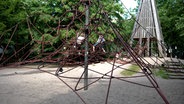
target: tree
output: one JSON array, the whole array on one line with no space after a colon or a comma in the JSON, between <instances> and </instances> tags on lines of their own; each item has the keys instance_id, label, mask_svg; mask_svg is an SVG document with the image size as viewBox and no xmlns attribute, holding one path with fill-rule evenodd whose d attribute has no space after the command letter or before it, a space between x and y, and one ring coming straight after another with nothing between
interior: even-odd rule
<instances>
[{"instance_id":1,"label":"tree","mask_svg":"<svg viewBox=\"0 0 184 104\"><path fill-rule=\"evenodd\" d=\"M81 0L54 0L56 1L50 0L8 0L0 2L0 20L1 18L0 25L1 23L0 32L1 40L0 44L5 46L8 45L12 45L16 51L20 49L28 43L29 43L28 48L21 51L20 56L24 54L29 50L29 51L33 50L37 52L33 54L39 54L42 49L42 44L41 46L40 41L49 41L49 45L45 46L44 52L48 52L53 51L61 44L67 40L69 40L76 36L76 32L83 30L84 25L85 13L84 15L85 9L84 5L79 2ZM89 38L90 43L94 43L97 39L99 34L105 34L106 41L115 41L116 37L112 30L105 21L103 16L103 12L107 12L109 17L116 27L116 28L123 29L124 25L123 26L124 20L121 16L124 12L122 7L118 0L92 0L90 7L90 24L91 34ZM12 39L9 38L13 35Z\"/></svg>"},{"instance_id":2,"label":"tree","mask_svg":"<svg viewBox=\"0 0 184 104\"><path fill-rule=\"evenodd\" d=\"M182 52L184 49L183 42L184 44L184 18L183 20L184 16L184 1L182 0L157 0L157 4L159 12L160 19L165 42L167 43L167 45L173 48L176 46L177 46L179 51Z\"/></svg>"},{"instance_id":3,"label":"tree","mask_svg":"<svg viewBox=\"0 0 184 104\"><path fill-rule=\"evenodd\" d=\"M21 22L25 22L25 19L27 15L24 8L23 7L23 2L22 4L21 0L8 0L4 1L4 0L0 2L0 26L1 24L0 31L0 36L1 42L0 40L0 45L5 48L5 54L13 54L15 48L19 48L18 44L20 44L20 47L22 46L21 44L25 44L28 39L28 36L24 34L28 33L25 28L25 24L24 23L22 24ZM18 41L20 42L17 42Z\"/></svg>"}]
</instances>

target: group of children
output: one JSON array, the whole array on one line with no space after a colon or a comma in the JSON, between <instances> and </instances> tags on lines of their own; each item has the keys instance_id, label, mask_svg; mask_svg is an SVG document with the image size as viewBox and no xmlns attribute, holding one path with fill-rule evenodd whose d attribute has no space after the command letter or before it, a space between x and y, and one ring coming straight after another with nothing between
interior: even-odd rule
<instances>
[{"instance_id":1,"label":"group of children","mask_svg":"<svg viewBox=\"0 0 184 104\"><path fill-rule=\"evenodd\" d=\"M95 53L95 48L99 43L100 45L100 47L105 54L106 52L104 48L104 44L105 40L103 36L104 35L99 35L97 42L93 45L93 50ZM77 44L81 45L85 38L82 36L78 36L77 39ZM60 76L58 75L63 72L63 69L61 65L56 71L55 74L56 76Z\"/></svg>"},{"instance_id":2,"label":"group of children","mask_svg":"<svg viewBox=\"0 0 184 104\"><path fill-rule=\"evenodd\" d=\"M105 54L106 52L104 48L104 44L105 40L103 36L104 35L99 35L97 42L93 45L93 51L95 51L95 47L99 44L100 44L100 47ZM85 38L81 36L78 36L77 40L77 44L81 44L84 40Z\"/></svg>"}]
</instances>

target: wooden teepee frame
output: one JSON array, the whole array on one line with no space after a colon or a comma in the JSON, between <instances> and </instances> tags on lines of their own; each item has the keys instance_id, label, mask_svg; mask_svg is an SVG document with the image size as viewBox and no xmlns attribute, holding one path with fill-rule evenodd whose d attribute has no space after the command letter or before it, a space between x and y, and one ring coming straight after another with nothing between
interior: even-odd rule
<instances>
[{"instance_id":1,"label":"wooden teepee frame","mask_svg":"<svg viewBox=\"0 0 184 104\"><path fill-rule=\"evenodd\" d=\"M159 19L155 2L155 0L141 0L141 4L140 4L138 12L134 26L134 27L131 38L131 44L134 40L138 40L139 48L140 49L138 53L141 54L142 50L141 50L143 46L143 43L145 43L144 46L146 50L145 52L146 56L151 56L151 52L152 53L150 46L151 48L153 44L151 43L155 42L157 43L158 51L158 53L160 57L164 57L165 55L165 50L164 41L161 28Z\"/></svg>"}]
</instances>

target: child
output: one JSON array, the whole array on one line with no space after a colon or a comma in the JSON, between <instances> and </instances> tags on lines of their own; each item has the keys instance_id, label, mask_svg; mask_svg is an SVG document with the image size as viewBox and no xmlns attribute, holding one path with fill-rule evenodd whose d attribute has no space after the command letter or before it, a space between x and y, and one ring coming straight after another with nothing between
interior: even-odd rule
<instances>
[{"instance_id":1,"label":"child","mask_svg":"<svg viewBox=\"0 0 184 104\"><path fill-rule=\"evenodd\" d=\"M95 51L95 48L100 42L101 46L101 47L104 53L105 53L105 51L103 47L104 47L104 44L105 40L103 36L104 35L99 35L99 37L97 41L93 46L93 51Z\"/></svg>"}]
</instances>

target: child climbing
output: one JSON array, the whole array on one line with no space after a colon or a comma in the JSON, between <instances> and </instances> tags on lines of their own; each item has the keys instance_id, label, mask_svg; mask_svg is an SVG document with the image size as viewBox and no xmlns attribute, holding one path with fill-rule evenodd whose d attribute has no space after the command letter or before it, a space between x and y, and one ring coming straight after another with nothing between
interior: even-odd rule
<instances>
[{"instance_id":1,"label":"child climbing","mask_svg":"<svg viewBox=\"0 0 184 104\"><path fill-rule=\"evenodd\" d=\"M93 45L93 51L95 51L95 47L99 44L102 46L100 46L105 54L106 51L104 49L104 44L105 40L103 36L104 35L99 35L97 42Z\"/></svg>"}]
</instances>

